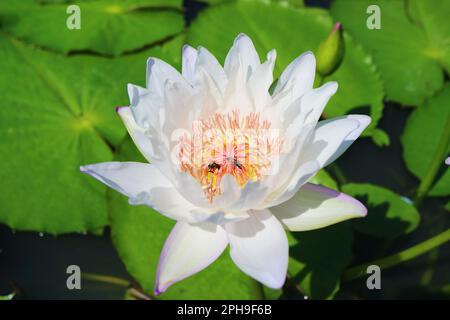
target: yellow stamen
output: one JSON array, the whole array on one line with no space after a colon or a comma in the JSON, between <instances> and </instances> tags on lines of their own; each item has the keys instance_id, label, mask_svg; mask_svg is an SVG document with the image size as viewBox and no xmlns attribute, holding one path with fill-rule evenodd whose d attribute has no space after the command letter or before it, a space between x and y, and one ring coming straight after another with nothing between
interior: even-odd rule
<instances>
[{"instance_id":1,"label":"yellow stamen","mask_svg":"<svg viewBox=\"0 0 450 320\"><path fill-rule=\"evenodd\" d=\"M221 194L220 181L226 173L232 176L241 188L249 181L256 181L266 174L270 168L273 157L281 152L282 142L280 138L271 136L270 122L266 120L260 120L260 113L251 113L241 119L238 111L234 110L228 114L217 113L205 120L198 120L193 123L191 136L185 135L180 139L180 148L179 157L181 170L189 173L201 184L208 200L212 202L214 197Z\"/></svg>"}]
</instances>

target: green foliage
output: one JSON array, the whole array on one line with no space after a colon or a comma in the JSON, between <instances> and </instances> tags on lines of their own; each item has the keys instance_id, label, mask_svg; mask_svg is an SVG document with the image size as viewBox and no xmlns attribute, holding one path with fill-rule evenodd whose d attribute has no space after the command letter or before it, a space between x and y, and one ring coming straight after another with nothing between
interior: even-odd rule
<instances>
[{"instance_id":1,"label":"green foliage","mask_svg":"<svg viewBox=\"0 0 450 320\"><path fill-rule=\"evenodd\" d=\"M443 86L444 78L442 67L448 72L450 64L450 51L448 43L448 38L450 23L447 14L450 10L450 2L445 0L433 1L414 0L410 1L396 0L363 0L359 1L345 0L337 0L332 3L331 12L335 19L342 22L345 29L373 55L374 61L382 77L387 95L389 99L405 105L419 105ZM381 30L372 30L366 27L366 22L369 15L366 11L369 5L378 5L380 9L381 21ZM413 8L415 19L410 19L410 8Z\"/></svg>"},{"instance_id":2,"label":"green foliage","mask_svg":"<svg viewBox=\"0 0 450 320\"><path fill-rule=\"evenodd\" d=\"M443 89L427 101L413 112L408 120L402 139L404 150L404 158L409 170L423 181L428 182L424 193L430 189L430 195L437 196L444 196L450 194L450 171L444 162L450 151L450 85L446 84Z\"/></svg>"},{"instance_id":3,"label":"green foliage","mask_svg":"<svg viewBox=\"0 0 450 320\"><path fill-rule=\"evenodd\" d=\"M450 201L448 202L447 202L445 206L445 210L450 211Z\"/></svg>"},{"instance_id":4,"label":"green foliage","mask_svg":"<svg viewBox=\"0 0 450 320\"><path fill-rule=\"evenodd\" d=\"M309 298L316 299L331 299L339 289L340 277L345 268L349 265L352 259L352 242L353 236L349 224L345 222L322 229L318 230L304 232L290 233L289 237L290 243L290 249L289 272L292 276L293 280L304 294Z\"/></svg>"},{"instance_id":5,"label":"green foliage","mask_svg":"<svg viewBox=\"0 0 450 320\"><path fill-rule=\"evenodd\" d=\"M9 192L0 192L0 221L15 229L24 230L33 230L51 233L77 232L101 228L107 224L106 188L79 172L79 166L84 164L109 161L113 159L112 147L121 141L126 131L114 110L115 105L127 105L126 82L142 83L145 78L145 62L148 55L166 56L173 48L156 48L141 54L113 60L83 56L68 58L35 49L9 37L0 36L0 67L5 74L14 75L18 81L12 81L7 77L0 77L2 107L0 111L0 156L3 166L0 177Z\"/></svg>"},{"instance_id":6,"label":"green foliage","mask_svg":"<svg viewBox=\"0 0 450 320\"><path fill-rule=\"evenodd\" d=\"M302 0L253 0L255 1L275 3L277 3L283 6L288 6L292 8L300 8L304 6L304 1ZM199 2L205 3L209 5L217 5L217 4L234 2L237 0L200 0Z\"/></svg>"},{"instance_id":7,"label":"green foliage","mask_svg":"<svg viewBox=\"0 0 450 320\"><path fill-rule=\"evenodd\" d=\"M181 0L115 0L77 1L80 11L81 29L70 30L66 25L68 4L60 1L52 1L44 5L32 0L23 1L3 0L0 6L0 21L7 32L32 43L61 52L66 53L73 51L92 51L108 55L118 55L124 52L135 50L177 34L184 28L184 21L181 12Z\"/></svg>"},{"instance_id":8,"label":"green foliage","mask_svg":"<svg viewBox=\"0 0 450 320\"><path fill-rule=\"evenodd\" d=\"M325 169L322 169L312 178L310 182L315 184L319 184L329 188L337 190L338 186L336 182Z\"/></svg>"},{"instance_id":9,"label":"green foliage","mask_svg":"<svg viewBox=\"0 0 450 320\"><path fill-rule=\"evenodd\" d=\"M362 233L383 238L393 238L410 233L416 229L420 221L420 215L415 207L409 202L388 189L379 186L368 184L360 184L353 183L342 186L342 191L357 198L367 206L369 212L366 218L353 221L354 228Z\"/></svg>"},{"instance_id":10,"label":"green foliage","mask_svg":"<svg viewBox=\"0 0 450 320\"><path fill-rule=\"evenodd\" d=\"M122 95L114 91L103 97L111 83L108 73L90 70L94 64L91 58L76 59L68 61L60 57L32 49L15 40L0 36L0 67L5 74L13 75L18 81L12 81L4 76L0 78L2 108L0 108L0 157L3 163L0 178L8 187L8 193L0 192L0 220L15 229L37 230L53 233L71 232L102 227L107 223L105 188L80 175L78 168L81 163L86 163L111 160L113 155L107 143L117 143L126 132L111 112L111 106L121 100L125 102ZM33 99L28 98L29 93L33 95Z\"/></svg>"}]
</instances>

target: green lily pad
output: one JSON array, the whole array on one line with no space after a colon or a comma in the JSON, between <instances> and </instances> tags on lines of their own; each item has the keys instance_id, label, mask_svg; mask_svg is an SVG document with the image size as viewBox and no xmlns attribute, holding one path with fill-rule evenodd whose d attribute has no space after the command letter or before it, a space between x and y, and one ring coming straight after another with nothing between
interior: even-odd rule
<instances>
[{"instance_id":1,"label":"green lily pad","mask_svg":"<svg viewBox=\"0 0 450 320\"><path fill-rule=\"evenodd\" d=\"M388 99L407 105L421 105L426 98L431 96L443 86L444 77L441 65L449 71L450 61L449 31L450 23L447 16L450 9L450 3L446 1L424 1L414 0L410 1L396 0L392 1L378 0L364 0L360 1L348 0L337 0L332 3L331 12L334 18L342 22L345 29L373 55L375 63L382 77ZM366 22L371 14L365 13L370 5L376 5L380 8L381 29L368 29ZM408 7L412 7L418 21L412 20Z\"/></svg>"},{"instance_id":2,"label":"green lily pad","mask_svg":"<svg viewBox=\"0 0 450 320\"><path fill-rule=\"evenodd\" d=\"M184 22L180 0L105 0L75 1L80 9L80 29L69 29L66 25L67 20L71 13L65 13L70 3L63 3L59 1L51 1L44 4L31 0L20 1L4 0L0 6L0 21L5 31L29 42L64 53L76 51L92 51L108 55L118 55L124 52L135 50L168 38L181 32L184 27Z\"/></svg>"},{"instance_id":3,"label":"green lily pad","mask_svg":"<svg viewBox=\"0 0 450 320\"><path fill-rule=\"evenodd\" d=\"M121 259L124 263L128 271L139 283L147 294L153 294L154 284L159 256L165 240L170 232L174 222L155 211L145 206L132 206L128 204L126 197L110 189L109 194L110 219L112 240ZM252 280L236 267L229 256L228 252L224 252L220 258L206 269L172 286L164 293L157 298L159 299L252 299ZM121 146L116 160L139 161L144 161L129 138Z\"/></svg>"},{"instance_id":4,"label":"green lily pad","mask_svg":"<svg viewBox=\"0 0 450 320\"><path fill-rule=\"evenodd\" d=\"M450 194L450 173L449 166L445 165L444 161L449 156L450 150L450 85L446 84L443 89L414 111L408 119L403 135L401 139L404 150L404 159L409 170L420 179L431 179L434 177L429 195L436 196L444 196Z\"/></svg>"},{"instance_id":5,"label":"green lily pad","mask_svg":"<svg viewBox=\"0 0 450 320\"><path fill-rule=\"evenodd\" d=\"M398 195L388 189L379 186L368 184L360 184L352 183L342 186L342 191L359 199L368 209L368 215L363 219L357 219L352 222L355 229L362 233L381 238L393 238L410 233L416 229L420 221L420 214L411 202L402 198Z\"/></svg>"},{"instance_id":6,"label":"green lily pad","mask_svg":"<svg viewBox=\"0 0 450 320\"><path fill-rule=\"evenodd\" d=\"M305 51L316 50L332 28L332 21L325 10L307 8L293 9L279 4L250 1L231 3L211 7L201 12L188 31L187 40L191 45L205 47L223 61L235 37L241 32L245 33L251 37L261 58L264 58L266 53L273 48L277 49L277 62L275 68L275 78L279 76L281 72L292 60ZM338 92L330 100L325 110L325 115L329 117L343 115L359 107L370 106L369 113L372 117L372 122L369 128L365 131L364 135L370 135L374 130L382 114L382 101L383 95L382 84L376 72L370 56L346 34L346 53L341 67L333 74L324 81L335 80L339 82Z\"/></svg>"},{"instance_id":7,"label":"green lily pad","mask_svg":"<svg viewBox=\"0 0 450 320\"><path fill-rule=\"evenodd\" d=\"M298 288L310 299L330 299L335 295L339 288L341 274L352 261L352 246L353 238L351 229L348 221L321 229L311 231L291 233L289 234L290 248L289 271L293 280L298 284Z\"/></svg>"},{"instance_id":8,"label":"green lily pad","mask_svg":"<svg viewBox=\"0 0 450 320\"><path fill-rule=\"evenodd\" d=\"M310 181L311 183L318 184L336 190L338 190L338 186L336 182L331 176L325 169L321 169Z\"/></svg>"},{"instance_id":9,"label":"green lily pad","mask_svg":"<svg viewBox=\"0 0 450 320\"><path fill-rule=\"evenodd\" d=\"M257 0L255 1L268 2L277 3L284 6L289 6L295 8L303 7L304 5L304 0ZM205 3L209 5L214 5L236 1L237 0L199 0L199 2Z\"/></svg>"},{"instance_id":10,"label":"green lily pad","mask_svg":"<svg viewBox=\"0 0 450 320\"><path fill-rule=\"evenodd\" d=\"M413 21L421 26L429 39L429 47L427 51L427 54L432 57L449 73L450 61L450 24L448 20L448 12L450 12L450 2L443 0L428 1L424 0L414 0L406 2L409 15Z\"/></svg>"},{"instance_id":11,"label":"green lily pad","mask_svg":"<svg viewBox=\"0 0 450 320\"><path fill-rule=\"evenodd\" d=\"M1 93L0 126L0 156L3 168L0 175L4 189L0 194L0 221L14 229L46 232L55 234L99 229L107 224L106 187L80 172L79 165L113 160L112 148L123 140L126 131L114 109L118 105L128 105L126 82L144 82L146 58L151 55L164 56L164 51L158 48L125 58L110 59L79 56L68 58L32 48L12 38L0 35L0 68L4 76L0 78Z\"/></svg>"}]
</instances>

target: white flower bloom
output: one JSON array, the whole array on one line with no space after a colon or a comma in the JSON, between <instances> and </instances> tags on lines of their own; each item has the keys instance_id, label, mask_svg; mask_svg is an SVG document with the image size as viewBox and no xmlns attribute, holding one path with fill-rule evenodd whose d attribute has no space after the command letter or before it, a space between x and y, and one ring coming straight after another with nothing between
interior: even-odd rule
<instances>
[{"instance_id":1,"label":"white flower bloom","mask_svg":"<svg viewBox=\"0 0 450 320\"><path fill-rule=\"evenodd\" d=\"M275 50L268 52L266 62L261 63L251 40L241 33L236 39L222 67L213 55L204 48L183 47L182 74L157 58L149 58L147 65L147 88L129 85L130 107L120 107L118 112L138 148L150 163L112 162L82 166L82 170L128 197L130 204L144 204L177 221L162 250L157 273L155 292L161 293L174 283L202 270L218 258L229 244L232 259L243 272L271 288L279 288L284 284L288 262L288 244L284 228L294 232L321 228L345 220L366 215L366 208L358 201L344 194L308 182L319 170L339 157L358 137L370 122L370 117L363 115L350 115L328 120L318 121L327 102L338 88L337 82L329 82L314 90L315 58L311 52L304 53L290 64L280 77L271 95L268 90L273 81L273 71L276 55Z\"/></svg>"}]
</instances>

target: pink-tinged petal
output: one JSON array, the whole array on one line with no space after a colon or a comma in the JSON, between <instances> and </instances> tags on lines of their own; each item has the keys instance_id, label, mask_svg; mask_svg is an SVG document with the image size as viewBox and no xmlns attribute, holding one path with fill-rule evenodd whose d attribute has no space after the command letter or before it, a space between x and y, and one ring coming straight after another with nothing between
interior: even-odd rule
<instances>
[{"instance_id":1,"label":"pink-tinged petal","mask_svg":"<svg viewBox=\"0 0 450 320\"><path fill-rule=\"evenodd\" d=\"M362 115L349 115L319 122L316 128L312 142L304 151L303 157L303 161L308 161L315 158L321 165L322 168L335 160L350 147L350 146L359 136L369 124L371 120L370 116Z\"/></svg>"},{"instance_id":2,"label":"pink-tinged petal","mask_svg":"<svg viewBox=\"0 0 450 320\"><path fill-rule=\"evenodd\" d=\"M211 223L204 223L194 225L182 222L177 222L166 241L162 250L159 261L156 275L155 294L157 295L165 291L169 286L190 276L204 269L217 259L221 255L228 243L226 232L221 227Z\"/></svg>"},{"instance_id":3,"label":"pink-tinged petal","mask_svg":"<svg viewBox=\"0 0 450 320\"><path fill-rule=\"evenodd\" d=\"M90 175L110 187L130 198L129 203L135 205L146 205L156 210L171 219L192 222L198 221L190 214L198 208L192 204L179 194L172 184L154 165L135 162L107 162L81 166L80 170L85 173Z\"/></svg>"},{"instance_id":4,"label":"pink-tinged petal","mask_svg":"<svg viewBox=\"0 0 450 320\"><path fill-rule=\"evenodd\" d=\"M225 226L230 243L230 254L232 259L241 270L258 281L271 288L280 288L284 284L287 271L288 261L288 241L284 230L280 222L268 210L249 211L250 218L240 221L228 223Z\"/></svg>"},{"instance_id":5,"label":"pink-tinged petal","mask_svg":"<svg viewBox=\"0 0 450 320\"><path fill-rule=\"evenodd\" d=\"M446 165L450 165L450 157L448 157L447 159L446 157L445 163Z\"/></svg>"},{"instance_id":6,"label":"pink-tinged petal","mask_svg":"<svg viewBox=\"0 0 450 320\"><path fill-rule=\"evenodd\" d=\"M306 183L299 191L296 195L289 200L277 206L270 208L270 211L291 231L306 231L321 228L343 221L353 218L364 217L367 213L366 207L359 201L343 193L318 185Z\"/></svg>"}]
</instances>

